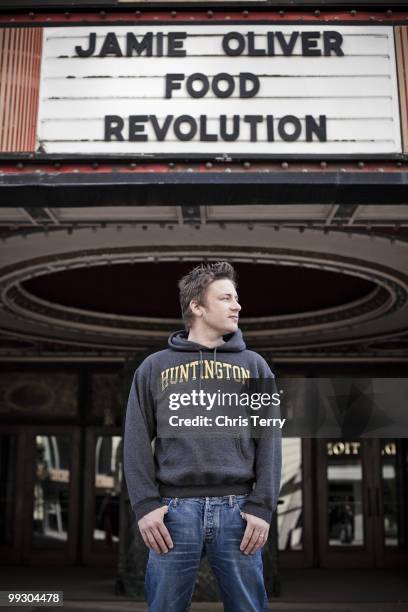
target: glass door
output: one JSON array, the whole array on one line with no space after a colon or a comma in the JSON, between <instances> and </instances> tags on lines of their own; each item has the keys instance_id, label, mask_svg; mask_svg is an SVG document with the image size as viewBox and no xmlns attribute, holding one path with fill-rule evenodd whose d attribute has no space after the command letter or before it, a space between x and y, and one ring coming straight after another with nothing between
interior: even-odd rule
<instances>
[{"instance_id":1,"label":"glass door","mask_svg":"<svg viewBox=\"0 0 408 612\"><path fill-rule=\"evenodd\" d=\"M375 549L372 535L374 518L371 492L374 482L371 442L370 440L317 440L318 448L317 458L318 464L318 493L316 501L318 506L318 530L320 567L370 567L374 565Z\"/></svg>"},{"instance_id":2,"label":"glass door","mask_svg":"<svg viewBox=\"0 0 408 612\"><path fill-rule=\"evenodd\" d=\"M43 426L2 426L0 432L0 552L2 563L31 565L38 564L60 565L73 564L76 560L77 548L78 484L79 452L79 428Z\"/></svg>"},{"instance_id":3,"label":"glass door","mask_svg":"<svg viewBox=\"0 0 408 612\"><path fill-rule=\"evenodd\" d=\"M122 438L120 429L115 427L93 427L87 429L86 438L86 457L84 499L84 535L82 547L83 562L87 565L116 567L118 562L119 546L119 509L122 480Z\"/></svg>"},{"instance_id":4,"label":"glass door","mask_svg":"<svg viewBox=\"0 0 408 612\"><path fill-rule=\"evenodd\" d=\"M377 564L386 567L408 567L408 439L388 439L380 440L376 450L379 467L373 493L376 524L376 554Z\"/></svg>"},{"instance_id":5,"label":"glass door","mask_svg":"<svg viewBox=\"0 0 408 612\"><path fill-rule=\"evenodd\" d=\"M23 556L26 564L51 564L66 565L75 563L77 555L78 493L79 447L80 435L79 428L67 427L38 426L27 428L26 436L25 471L27 496L24 502L25 507L24 514L25 518Z\"/></svg>"},{"instance_id":6,"label":"glass door","mask_svg":"<svg viewBox=\"0 0 408 612\"><path fill-rule=\"evenodd\" d=\"M8 426L2 426L0 432L0 558L4 564L18 564L22 562L22 551L23 533L21 517L23 512L24 486L24 463L23 459L25 435L24 431L18 427Z\"/></svg>"},{"instance_id":7,"label":"glass door","mask_svg":"<svg viewBox=\"0 0 408 612\"><path fill-rule=\"evenodd\" d=\"M320 567L406 567L408 563L408 440L404 439L362 439L356 440L318 440L318 485L317 506Z\"/></svg>"}]
</instances>

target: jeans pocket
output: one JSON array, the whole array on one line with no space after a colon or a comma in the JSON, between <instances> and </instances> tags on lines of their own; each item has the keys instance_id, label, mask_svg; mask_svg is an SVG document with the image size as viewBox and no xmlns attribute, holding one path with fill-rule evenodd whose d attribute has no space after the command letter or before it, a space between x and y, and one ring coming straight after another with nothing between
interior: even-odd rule
<instances>
[{"instance_id":1,"label":"jeans pocket","mask_svg":"<svg viewBox=\"0 0 408 612\"><path fill-rule=\"evenodd\" d=\"M161 501L162 504L168 506L168 510L171 507L174 501L174 498L168 497L162 497L160 501Z\"/></svg>"},{"instance_id":2,"label":"jeans pocket","mask_svg":"<svg viewBox=\"0 0 408 612\"><path fill-rule=\"evenodd\" d=\"M238 508L241 518L246 521L242 508L246 501L249 495L250 494L246 494L242 495L237 495L235 499L235 503L237 508Z\"/></svg>"}]
</instances>

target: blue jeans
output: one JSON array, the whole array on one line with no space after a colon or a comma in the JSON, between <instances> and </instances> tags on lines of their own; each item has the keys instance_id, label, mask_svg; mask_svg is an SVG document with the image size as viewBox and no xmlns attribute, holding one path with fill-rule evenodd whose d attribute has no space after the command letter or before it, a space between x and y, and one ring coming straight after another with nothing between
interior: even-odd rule
<instances>
[{"instance_id":1,"label":"blue jeans","mask_svg":"<svg viewBox=\"0 0 408 612\"><path fill-rule=\"evenodd\" d=\"M221 592L225 612L264 612L268 610L268 604L263 577L262 548L252 554L246 555L239 550L246 526L246 520L239 514L248 495L229 495L220 497L180 498L162 497L163 503L169 506L164 522L172 538L173 548L166 553L159 554L150 549L145 578L145 593L149 612L187 612L190 608L194 586L201 558L206 555L214 573Z\"/></svg>"}]
</instances>

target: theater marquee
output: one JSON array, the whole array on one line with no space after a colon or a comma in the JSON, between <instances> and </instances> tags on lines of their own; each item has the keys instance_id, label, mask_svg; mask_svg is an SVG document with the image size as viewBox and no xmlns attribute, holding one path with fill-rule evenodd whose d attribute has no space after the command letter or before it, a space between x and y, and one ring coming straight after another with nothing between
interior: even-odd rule
<instances>
[{"instance_id":1,"label":"theater marquee","mask_svg":"<svg viewBox=\"0 0 408 612\"><path fill-rule=\"evenodd\" d=\"M35 133L29 141L40 153L149 156L231 156L393 154L403 153L394 33L393 26L295 25L255 22L237 23L190 24L185 22L35 28L40 41L38 110ZM1 150L28 150L15 139L14 149L0 144Z\"/></svg>"}]
</instances>

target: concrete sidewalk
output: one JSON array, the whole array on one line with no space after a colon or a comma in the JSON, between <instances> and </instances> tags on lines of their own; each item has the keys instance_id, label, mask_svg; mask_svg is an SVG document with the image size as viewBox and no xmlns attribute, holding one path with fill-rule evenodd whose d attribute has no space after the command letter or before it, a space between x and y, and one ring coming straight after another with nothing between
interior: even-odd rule
<instances>
[{"instance_id":1,"label":"concrete sidewalk","mask_svg":"<svg viewBox=\"0 0 408 612\"><path fill-rule=\"evenodd\" d=\"M406 570L396 569L359 570L354 569L285 569L280 571L281 596L270 601L270 611L314 612L390 612L408 610L408 583ZM63 567L52 568L1 566L0 571L0 590L56 590L64 592L64 607L47 607L48 610L70 612L78 612L82 610L89 612L147 612L146 604L115 595L115 570L110 568ZM190 612L219 612L223 610L222 604L206 602L194 602ZM10 610L25 612L45 609L37 606L9 607Z\"/></svg>"},{"instance_id":2,"label":"concrete sidewalk","mask_svg":"<svg viewBox=\"0 0 408 612\"><path fill-rule=\"evenodd\" d=\"M394 604L380 603L368 603L348 604L340 605L336 602L318 603L303 603L271 603L269 607L270 612L277 611L286 612L400 612L408 610L407 603ZM48 607L45 609L51 612L147 612L147 605L133 602L123 602L119 603L102 601L86 602L82 601L72 602L66 601L63 607ZM223 608L222 604L216 603L193 603L189 612L223 612ZM44 607L9 607L8 610L16 612L44 612Z\"/></svg>"}]
</instances>

